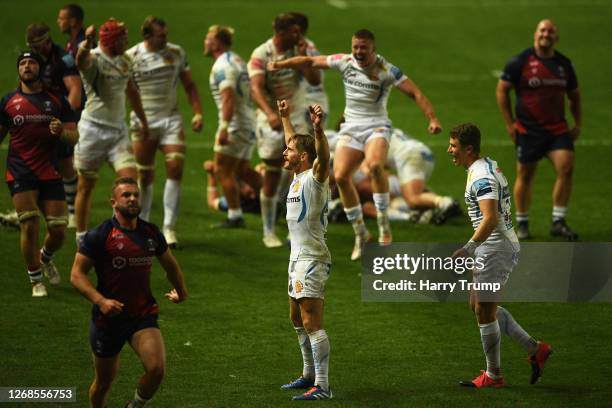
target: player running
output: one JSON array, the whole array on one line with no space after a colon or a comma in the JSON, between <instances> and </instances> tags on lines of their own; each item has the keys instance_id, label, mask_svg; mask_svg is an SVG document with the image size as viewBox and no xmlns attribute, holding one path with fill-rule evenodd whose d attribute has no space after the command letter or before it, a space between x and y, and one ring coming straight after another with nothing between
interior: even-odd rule
<instances>
[{"instance_id":1,"label":"player running","mask_svg":"<svg viewBox=\"0 0 612 408\"><path fill-rule=\"evenodd\" d=\"M278 107L284 130L286 148L283 154L284 168L295 173L286 201L287 205L287 221L291 239L291 251L288 271L289 277L288 287L290 315L297 334L303 358L303 372L299 378L290 383L283 385L281 389L292 389L309 388L304 394L292 397L295 400L307 400L332 399L332 394L328 380L330 344L327 334L323 327L324 290L331 268L331 256L325 241L329 193L330 154L327 140L322 128L323 111L319 105L311 105L310 115L314 130L314 136L294 132L290 117L291 107L286 99L278 102Z\"/></svg>"},{"instance_id":2,"label":"player running","mask_svg":"<svg viewBox=\"0 0 612 408\"><path fill-rule=\"evenodd\" d=\"M46 90L41 79L44 63L41 56L32 52L24 52L18 56L17 65L20 82L19 88L3 97L0 103L0 143L9 131L11 135L7 160L6 179L19 220L21 235L21 250L26 262L27 270L32 286L32 297L48 296L42 280L44 274L52 284L60 284L60 275L52 261L53 254L61 248L65 237L65 230L68 222L65 195L61 176L57 169L57 154L60 139L74 145L78 138L75 116L66 99L61 94ZM43 247L39 249L39 219L42 211L48 228Z\"/></svg>"},{"instance_id":3,"label":"player running","mask_svg":"<svg viewBox=\"0 0 612 408\"><path fill-rule=\"evenodd\" d=\"M163 199L164 211L163 232L167 242L173 249L178 243L175 230L179 209L181 186L185 155L185 139L181 115L178 109L177 94L177 84L180 79L194 114L192 121L192 130L199 132L203 126L201 105L197 87L192 78L191 70L184 51L180 46L167 42L168 30L165 20L149 15L144 21L140 31L145 40L129 49L126 53L133 65L133 80L138 88L148 123L149 136L146 140L142 136L142 125L135 110L130 114L130 130L139 173L139 183L141 191L142 219L149 220L153 197L155 155L157 148L164 154L167 178L165 183Z\"/></svg>"},{"instance_id":4,"label":"player running","mask_svg":"<svg viewBox=\"0 0 612 408\"><path fill-rule=\"evenodd\" d=\"M288 68L301 69L314 68L327 69L331 68L340 71L343 77L346 104L344 114L346 121L342 124L334 160L334 177L338 185L342 202L347 216L353 227L355 234L355 244L351 256L352 261L361 258L362 245L370 239L370 235L363 221L363 214L358 195L351 178L364 159L372 180L379 232L378 241L384 245L393 241L387 211L390 202L388 180L384 169L391 132L391 122L388 117L386 106L390 88L394 86L414 100L429 120L428 129L429 133L440 133L441 126L428 99L414 83L396 67L375 52L375 35L367 29L357 30L352 39L352 54L338 54L327 56L300 56L281 61L270 61L269 70L282 70Z\"/></svg>"},{"instance_id":5,"label":"player running","mask_svg":"<svg viewBox=\"0 0 612 408\"><path fill-rule=\"evenodd\" d=\"M465 167L468 171L465 198L472 225L475 231L466 245L454 253L453 257L466 257L471 256L479 259L484 266L473 269L473 278L475 283L499 283L503 287L506 283L513 268L517 264L520 247L518 239L513 229L511 214L511 200L507 181L497 163L489 158L480 156L480 131L474 124L460 124L450 131L448 152L453 158L453 165ZM487 369L472 381L461 381L460 385L477 388L488 387L504 387L501 369L501 331L520 345L528 354L532 369L530 384L536 383L542 374L543 367L551 352L550 345L535 340L518 324L507 310L499 306L490 292L484 294L472 291L470 298L470 305L476 316L480 331Z\"/></svg>"}]
</instances>

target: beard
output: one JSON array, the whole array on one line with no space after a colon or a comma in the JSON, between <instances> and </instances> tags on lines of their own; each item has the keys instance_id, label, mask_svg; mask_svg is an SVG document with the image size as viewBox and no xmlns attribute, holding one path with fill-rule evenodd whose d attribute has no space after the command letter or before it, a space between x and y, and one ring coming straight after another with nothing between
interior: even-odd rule
<instances>
[{"instance_id":1,"label":"beard","mask_svg":"<svg viewBox=\"0 0 612 408\"><path fill-rule=\"evenodd\" d=\"M29 87L34 84L40 79L40 75L33 75L29 78L24 78L24 77L20 75L20 80L21 82Z\"/></svg>"},{"instance_id":2,"label":"beard","mask_svg":"<svg viewBox=\"0 0 612 408\"><path fill-rule=\"evenodd\" d=\"M136 205L135 206L117 207L116 207L120 214L126 218L127 219L133 219L137 218L141 211L141 210L140 206Z\"/></svg>"}]
</instances>

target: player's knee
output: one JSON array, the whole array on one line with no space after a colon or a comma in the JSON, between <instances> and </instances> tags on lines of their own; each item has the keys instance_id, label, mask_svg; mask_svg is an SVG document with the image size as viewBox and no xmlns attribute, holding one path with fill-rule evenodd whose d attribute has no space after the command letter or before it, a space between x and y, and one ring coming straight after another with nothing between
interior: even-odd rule
<instances>
[{"instance_id":1,"label":"player's knee","mask_svg":"<svg viewBox=\"0 0 612 408\"><path fill-rule=\"evenodd\" d=\"M565 163L558 168L557 171L557 175L559 178L566 179L571 179L573 175L573 163L569 162L571 163Z\"/></svg>"},{"instance_id":2,"label":"player's knee","mask_svg":"<svg viewBox=\"0 0 612 408\"><path fill-rule=\"evenodd\" d=\"M373 177L380 177L384 176L384 164L378 161L371 161L366 163L366 165L370 173Z\"/></svg>"},{"instance_id":3,"label":"player's knee","mask_svg":"<svg viewBox=\"0 0 612 408\"><path fill-rule=\"evenodd\" d=\"M337 185L341 188L345 187L349 185L351 181L351 175L345 172L341 171L334 171L334 178L336 182Z\"/></svg>"},{"instance_id":4,"label":"player's knee","mask_svg":"<svg viewBox=\"0 0 612 408\"><path fill-rule=\"evenodd\" d=\"M420 206L421 202L420 197L417 195L411 194L404 197L406 201L406 202L410 208L415 208Z\"/></svg>"},{"instance_id":5,"label":"player's knee","mask_svg":"<svg viewBox=\"0 0 612 408\"><path fill-rule=\"evenodd\" d=\"M22 233L29 234L37 232L37 224L39 220L40 216L39 210L30 210L28 211L24 211L18 212L18 220L20 225L20 229Z\"/></svg>"}]
</instances>

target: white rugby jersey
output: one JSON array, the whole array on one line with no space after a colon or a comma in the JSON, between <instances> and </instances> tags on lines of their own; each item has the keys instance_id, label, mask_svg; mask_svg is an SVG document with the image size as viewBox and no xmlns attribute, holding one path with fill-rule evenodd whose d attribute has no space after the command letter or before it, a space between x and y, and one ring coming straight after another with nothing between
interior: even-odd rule
<instances>
[{"instance_id":1,"label":"white rugby jersey","mask_svg":"<svg viewBox=\"0 0 612 408\"><path fill-rule=\"evenodd\" d=\"M209 78L210 88L218 110L219 124L222 120L222 104L221 91L226 88L232 88L234 92L234 112L228 130L233 131L239 129L253 130L255 117L251 104L250 84L246 65L240 56L231 51L227 51L218 57L212 67Z\"/></svg>"},{"instance_id":2,"label":"white rugby jersey","mask_svg":"<svg viewBox=\"0 0 612 408\"><path fill-rule=\"evenodd\" d=\"M92 65L87 69L80 71L87 97L86 103L81 117L89 121L115 128L125 127L125 109L126 97L125 92L131 73L132 66L130 58L125 54L114 57L106 56L98 46L90 52L92 59Z\"/></svg>"},{"instance_id":3,"label":"white rugby jersey","mask_svg":"<svg viewBox=\"0 0 612 408\"><path fill-rule=\"evenodd\" d=\"M415 157L421 157L427 161L434 161L433 155L430 149L423 143L413 138L405 133L400 129L395 128L392 133L387 156L387 167L394 169L397 169L402 163L411 161Z\"/></svg>"},{"instance_id":4,"label":"white rugby jersey","mask_svg":"<svg viewBox=\"0 0 612 408\"><path fill-rule=\"evenodd\" d=\"M468 208L468 212L474 229L477 229L483 217L478 204L478 201L486 199L493 199L498 201L497 207L499 219L498 224L486 241L492 243L499 242L505 237L509 238L512 242L519 242L514 231L511 216L511 198L507 180L498 166L497 163L489 158L483 157L476 161L469 167L465 193L465 202Z\"/></svg>"},{"instance_id":5,"label":"white rugby jersey","mask_svg":"<svg viewBox=\"0 0 612 408\"><path fill-rule=\"evenodd\" d=\"M376 119L389 120L386 106L391 86L397 86L407 78L400 69L389 63L381 56L377 54L375 62L364 68L360 67L352 54L335 54L327 57L327 64L330 68L338 70L342 74L345 92L345 106L344 115L347 122Z\"/></svg>"},{"instance_id":6,"label":"white rugby jersey","mask_svg":"<svg viewBox=\"0 0 612 408\"><path fill-rule=\"evenodd\" d=\"M163 49L158 51L148 51L144 42L142 42L129 49L126 53L132 61L133 67L133 78L139 90L144 110L148 121L153 121L163 119L178 113L177 94L177 84L179 80L179 74L190 69L184 51L180 46L170 43Z\"/></svg>"},{"instance_id":7,"label":"white rugby jersey","mask_svg":"<svg viewBox=\"0 0 612 408\"><path fill-rule=\"evenodd\" d=\"M301 86L304 88L306 103L309 106L314 104L318 104L322 107L325 114L329 114L329 100L324 88L324 70L320 70L321 82L317 85L312 85L307 81L305 77L302 77ZM306 54L309 56L317 56L321 55L314 42L306 38L305 40L307 45L306 50Z\"/></svg>"},{"instance_id":8,"label":"white rugby jersey","mask_svg":"<svg viewBox=\"0 0 612 408\"><path fill-rule=\"evenodd\" d=\"M305 112L306 108L305 91L301 84L301 79L302 75L299 71L292 69L283 69L275 71L267 71L267 65L269 62L280 61L297 55L295 49L288 50L283 53L278 53L271 38L254 50L248 63L248 73L251 78L257 75L265 75L265 88L267 95L268 102L274 111L277 105L276 100L289 99L293 112L300 111Z\"/></svg>"},{"instance_id":9,"label":"white rugby jersey","mask_svg":"<svg viewBox=\"0 0 612 408\"><path fill-rule=\"evenodd\" d=\"M322 183L318 182L314 177L313 170L311 169L296 174L290 186L286 202L287 208L287 221L291 239L291 249L290 260L294 261L301 260L316 260L327 263L331 263L331 256L326 244L326 236L329 194L329 178Z\"/></svg>"}]
</instances>

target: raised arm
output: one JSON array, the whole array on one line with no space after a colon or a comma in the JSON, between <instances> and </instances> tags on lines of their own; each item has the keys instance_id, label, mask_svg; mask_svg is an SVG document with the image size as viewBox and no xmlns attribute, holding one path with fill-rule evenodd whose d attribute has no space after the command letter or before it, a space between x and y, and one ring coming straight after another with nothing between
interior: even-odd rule
<instances>
[{"instance_id":1,"label":"raised arm","mask_svg":"<svg viewBox=\"0 0 612 408\"><path fill-rule=\"evenodd\" d=\"M511 104L510 93L511 89L513 89L513 85L511 82L500 79L497 84L496 91L496 97L497 103L503 118L506 129L513 141L516 141L517 131L515 121L513 117Z\"/></svg>"},{"instance_id":2,"label":"raised arm","mask_svg":"<svg viewBox=\"0 0 612 408\"><path fill-rule=\"evenodd\" d=\"M302 70L311 68L322 69L327 69L330 67L327 63L327 56L323 55L317 56L298 56L279 61L270 62L267 68L272 71L277 70L289 68Z\"/></svg>"},{"instance_id":3,"label":"raised arm","mask_svg":"<svg viewBox=\"0 0 612 408\"><path fill-rule=\"evenodd\" d=\"M78 49L76 56L76 62L78 70L86 70L90 68L92 64L92 57L90 54L90 50L94 45L95 41L96 29L94 25L90 25L85 32L85 40L80 43Z\"/></svg>"},{"instance_id":4,"label":"raised arm","mask_svg":"<svg viewBox=\"0 0 612 408\"><path fill-rule=\"evenodd\" d=\"M92 303L97 305L103 314L109 316L113 316L122 312L124 304L116 300L105 298L92 284L87 275L89 271L93 266L93 260L86 256L80 253L77 253L72 267L70 281L73 287L77 290Z\"/></svg>"},{"instance_id":5,"label":"raised arm","mask_svg":"<svg viewBox=\"0 0 612 408\"><path fill-rule=\"evenodd\" d=\"M581 98L580 93L578 88L568 92L569 108L574 119L574 126L571 130L570 133L573 139L576 140L580 134L580 132L582 125L582 117Z\"/></svg>"},{"instance_id":6,"label":"raised arm","mask_svg":"<svg viewBox=\"0 0 612 408\"><path fill-rule=\"evenodd\" d=\"M290 106L288 100L281 100L277 101L278 109L281 119L284 133L285 141L285 145L289 145L289 140L295 135L295 131L291 122L290 117Z\"/></svg>"},{"instance_id":7,"label":"raised arm","mask_svg":"<svg viewBox=\"0 0 612 408\"><path fill-rule=\"evenodd\" d=\"M330 152L327 139L322 128L322 121L324 113L321 106L315 104L309 107L310 117L314 128L315 146L317 157L313 163L313 173L314 177L317 181L322 183L329 177L330 169Z\"/></svg>"},{"instance_id":8,"label":"raised arm","mask_svg":"<svg viewBox=\"0 0 612 408\"><path fill-rule=\"evenodd\" d=\"M261 74L258 74L250 77L252 98L260 109L266 114L268 122L271 128L276 130L280 130L282 126L280 119L274 108L270 106L266 97L265 84L265 75Z\"/></svg>"},{"instance_id":9,"label":"raised arm","mask_svg":"<svg viewBox=\"0 0 612 408\"><path fill-rule=\"evenodd\" d=\"M315 86L321 84L321 75L320 70L312 67L302 69L301 71L305 78L307 82L311 85ZM303 37L299 43L297 47L298 53L302 56L308 56L307 52L308 48L308 44Z\"/></svg>"},{"instance_id":10,"label":"raised arm","mask_svg":"<svg viewBox=\"0 0 612 408\"><path fill-rule=\"evenodd\" d=\"M148 124L146 116L143 108L141 99L140 94L137 87L131 78L128 82L126 89L126 95L130 103L132 109L140 121L141 123L141 136L144 140L148 139L149 133L148 128Z\"/></svg>"},{"instance_id":11,"label":"raised arm","mask_svg":"<svg viewBox=\"0 0 612 408\"><path fill-rule=\"evenodd\" d=\"M442 131L441 125L435 113L432 105L428 99L415 83L407 78L396 86L397 88L414 100L420 109L429 120L428 128L428 132L432 134L436 134Z\"/></svg>"},{"instance_id":12,"label":"raised arm","mask_svg":"<svg viewBox=\"0 0 612 408\"><path fill-rule=\"evenodd\" d=\"M190 70L183 70L179 75L182 84L188 99L190 105L194 114L192 121L192 130L199 132L202 130L203 125L202 108L197 86L193 80L192 75Z\"/></svg>"},{"instance_id":13,"label":"raised arm","mask_svg":"<svg viewBox=\"0 0 612 408\"><path fill-rule=\"evenodd\" d=\"M187 290L184 281L183 275L179 265L169 248L164 253L158 256L158 260L165 271L168 281L173 285L173 289L164 296L169 300L175 303L179 303L187 299Z\"/></svg>"}]
</instances>

